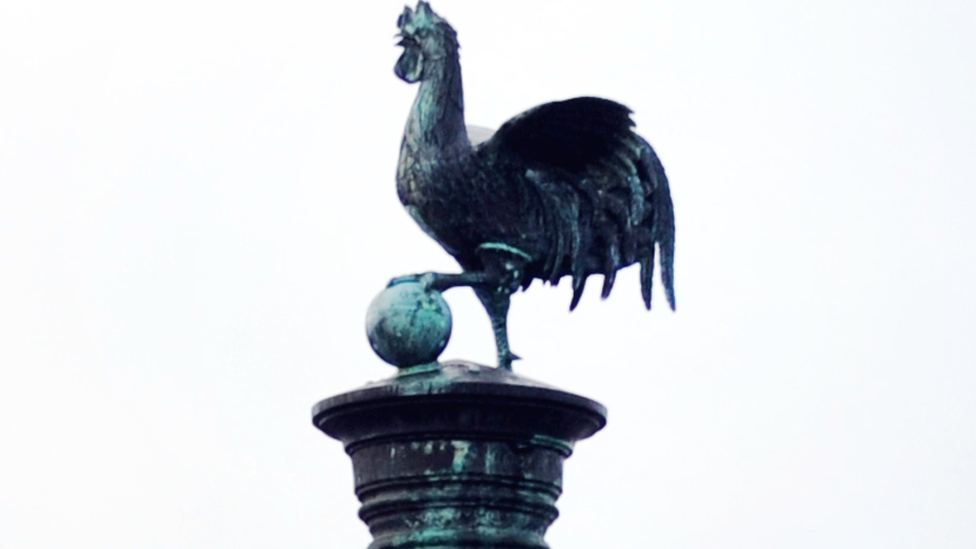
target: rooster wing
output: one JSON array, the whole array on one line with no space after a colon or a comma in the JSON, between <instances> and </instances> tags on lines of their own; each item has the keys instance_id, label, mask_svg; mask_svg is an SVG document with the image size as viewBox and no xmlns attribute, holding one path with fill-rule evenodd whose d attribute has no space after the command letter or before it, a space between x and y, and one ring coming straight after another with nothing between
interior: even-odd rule
<instances>
[{"instance_id":1,"label":"rooster wing","mask_svg":"<svg viewBox=\"0 0 976 549\"><path fill-rule=\"evenodd\" d=\"M522 183L538 195L547 241L544 257L529 267L526 285L535 277L556 284L562 276L572 275L574 293L570 309L576 308L589 274L604 275L603 298L609 295L618 269L637 262L641 263L641 283L644 302L649 310L656 244L660 249L661 277L670 306L674 308L673 276L674 218L668 182L662 166L651 146L632 130L631 111L623 105L606 99L582 97L538 106L508 121L487 141L478 146L475 155L486 165L521 174Z\"/></svg>"}]
</instances>

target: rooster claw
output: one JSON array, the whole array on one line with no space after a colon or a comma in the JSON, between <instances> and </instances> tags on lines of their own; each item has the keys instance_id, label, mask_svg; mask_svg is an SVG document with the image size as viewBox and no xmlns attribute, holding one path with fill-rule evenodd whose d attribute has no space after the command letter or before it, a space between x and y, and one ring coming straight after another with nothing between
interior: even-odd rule
<instances>
[{"instance_id":1,"label":"rooster claw","mask_svg":"<svg viewBox=\"0 0 976 549\"><path fill-rule=\"evenodd\" d=\"M406 275L391 279L387 286L387 288L403 283L410 282L419 283L425 292L429 292L433 290L433 285L437 277L437 273L427 272L429 273Z\"/></svg>"},{"instance_id":2,"label":"rooster claw","mask_svg":"<svg viewBox=\"0 0 976 549\"><path fill-rule=\"evenodd\" d=\"M386 287L389 288L397 285L403 283L408 282L417 281L418 277L415 275L407 275L405 276L396 277L390 280Z\"/></svg>"}]
</instances>

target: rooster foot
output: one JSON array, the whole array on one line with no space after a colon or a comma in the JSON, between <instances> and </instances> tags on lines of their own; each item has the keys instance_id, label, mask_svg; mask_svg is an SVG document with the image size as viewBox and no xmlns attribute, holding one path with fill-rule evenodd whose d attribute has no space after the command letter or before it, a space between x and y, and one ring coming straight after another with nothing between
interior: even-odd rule
<instances>
[{"instance_id":1,"label":"rooster foot","mask_svg":"<svg viewBox=\"0 0 976 549\"><path fill-rule=\"evenodd\" d=\"M430 291L433 287L433 283L436 273L429 272L427 273L422 273L399 276L391 279L387 285L387 288L403 283L410 282L420 283L425 291Z\"/></svg>"}]
</instances>

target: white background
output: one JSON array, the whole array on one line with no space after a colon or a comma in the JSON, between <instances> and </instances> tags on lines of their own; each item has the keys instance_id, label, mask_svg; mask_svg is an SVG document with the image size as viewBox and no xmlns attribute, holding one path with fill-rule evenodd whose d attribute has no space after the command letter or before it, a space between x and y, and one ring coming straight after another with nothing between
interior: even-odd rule
<instances>
[{"instance_id":1,"label":"white background","mask_svg":"<svg viewBox=\"0 0 976 549\"><path fill-rule=\"evenodd\" d=\"M643 311L636 268L621 272L612 298L601 303L595 280L572 315L569 284L515 295L510 320L517 372L599 400L610 409L610 424L567 462L560 518L547 536L554 549L623 546L674 548L973 548L976 542L976 9L973 1L917 1L549 2L439 0L433 5L459 32L469 123L493 127L536 103L582 95L606 96L633 108L639 131L655 146L670 176L677 217L676 285L678 312L671 314L657 285L653 312ZM366 548L370 535L356 517L350 465L340 446L311 427L309 409L318 400L394 373L367 346L362 323L367 304L393 275L457 267L400 209L393 179L400 137L416 89L393 77L395 24L402 2L8 2L0 8L0 548ZM486 317L469 290L453 290L454 336L444 356L492 363L495 349Z\"/></svg>"}]
</instances>

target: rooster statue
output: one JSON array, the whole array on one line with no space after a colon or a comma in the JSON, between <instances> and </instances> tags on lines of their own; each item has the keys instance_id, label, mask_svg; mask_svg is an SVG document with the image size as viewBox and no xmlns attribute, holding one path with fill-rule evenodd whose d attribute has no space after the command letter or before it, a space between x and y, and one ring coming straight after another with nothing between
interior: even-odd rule
<instances>
[{"instance_id":1,"label":"rooster statue","mask_svg":"<svg viewBox=\"0 0 976 549\"><path fill-rule=\"evenodd\" d=\"M584 97L540 105L509 120L489 138L474 146L465 124L458 46L455 30L422 0L414 11L406 7L398 20L400 45L405 49L394 67L397 76L407 82L420 84L403 136L397 171L397 192L402 203L419 226L459 262L462 274L428 273L405 278L418 279L427 289L442 290L457 286L471 286L488 312L496 339L499 368L510 370L514 356L509 347L506 324L511 294L538 279L556 285L563 276L572 276L573 293L570 310L577 306L589 274L603 275L602 298L609 296L617 270L639 262L642 297L649 310L656 245L660 250L661 278L670 307L675 308L673 287L674 217L668 182L661 163L651 146L633 131L629 108L607 99Z\"/></svg>"}]
</instances>

